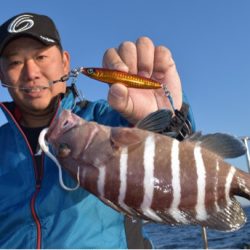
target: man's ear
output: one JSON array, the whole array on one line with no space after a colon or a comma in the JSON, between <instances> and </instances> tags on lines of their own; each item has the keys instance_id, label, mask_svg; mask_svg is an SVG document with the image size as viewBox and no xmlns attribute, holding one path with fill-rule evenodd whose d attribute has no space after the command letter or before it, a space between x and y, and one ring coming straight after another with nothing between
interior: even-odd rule
<instances>
[{"instance_id":1,"label":"man's ear","mask_svg":"<svg viewBox=\"0 0 250 250\"><path fill-rule=\"evenodd\" d=\"M63 56L62 60L63 58L64 70L65 74L68 74L70 70L70 56L68 52L67 51L63 51Z\"/></svg>"}]
</instances>

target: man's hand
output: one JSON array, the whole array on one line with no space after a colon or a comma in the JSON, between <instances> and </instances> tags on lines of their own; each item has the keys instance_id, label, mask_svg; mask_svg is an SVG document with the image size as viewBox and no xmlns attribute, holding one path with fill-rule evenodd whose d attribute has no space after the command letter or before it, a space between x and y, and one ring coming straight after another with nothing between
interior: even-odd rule
<instances>
[{"instance_id":1,"label":"man's hand","mask_svg":"<svg viewBox=\"0 0 250 250\"><path fill-rule=\"evenodd\" d=\"M118 49L114 48L111 48L106 51L103 58L103 67L106 68L124 71L129 73L136 74L153 79L167 86L167 88L170 92L173 98L174 104L176 109L180 109L182 104L182 92L180 79L173 59L170 50L163 46L155 46L149 38L145 37L141 37L135 43L126 41L121 44ZM141 119L148 115L148 114L161 108L166 108L171 109L171 105L162 88L155 90L128 88L121 84L118 83L111 85L108 96L108 100L111 106L119 112L130 122L134 124Z\"/></svg>"}]
</instances>

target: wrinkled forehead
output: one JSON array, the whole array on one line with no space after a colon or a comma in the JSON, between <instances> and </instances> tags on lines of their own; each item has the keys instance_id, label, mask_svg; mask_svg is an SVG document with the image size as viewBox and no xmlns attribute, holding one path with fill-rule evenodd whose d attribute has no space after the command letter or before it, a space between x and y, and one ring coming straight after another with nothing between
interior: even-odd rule
<instances>
[{"instance_id":1,"label":"wrinkled forehead","mask_svg":"<svg viewBox=\"0 0 250 250\"><path fill-rule=\"evenodd\" d=\"M32 50L44 50L50 47L51 47L51 45L49 46L44 44L38 40L34 38L26 36L22 36L14 39L9 42L4 48L1 55L0 54L0 58L6 58L17 55L23 51Z\"/></svg>"}]
</instances>

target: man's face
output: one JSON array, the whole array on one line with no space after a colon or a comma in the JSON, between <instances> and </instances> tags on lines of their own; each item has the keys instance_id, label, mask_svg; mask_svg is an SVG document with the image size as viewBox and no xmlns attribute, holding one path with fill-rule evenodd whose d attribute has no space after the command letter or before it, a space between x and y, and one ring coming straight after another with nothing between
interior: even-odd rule
<instances>
[{"instance_id":1,"label":"man's face","mask_svg":"<svg viewBox=\"0 0 250 250\"><path fill-rule=\"evenodd\" d=\"M47 88L35 88L38 86L48 86L48 83L54 80L60 79L61 77L69 72L69 56L67 52L62 53L57 46L46 46L37 40L27 37L21 37L10 42L5 48L0 59L0 78L3 83L12 85L13 87L30 88L25 90L14 88L9 88L9 92L15 102L20 108L22 110L34 114L38 112L42 113L50 106L52 99L60 93L64 93L66 89L66 84L61 82L55 84Z\"/></svg>"}]
</instances>

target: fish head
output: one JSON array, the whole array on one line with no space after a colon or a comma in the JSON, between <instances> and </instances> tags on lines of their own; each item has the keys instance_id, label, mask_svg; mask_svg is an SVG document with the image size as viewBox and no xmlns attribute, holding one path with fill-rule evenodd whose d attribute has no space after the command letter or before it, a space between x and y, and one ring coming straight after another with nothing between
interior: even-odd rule
<instances>
[{"instance_id":1,"label":"fish head","mask_svg":"<svg viewBox=\"0 0 250 250\"><path fill-rule=\"evenodd\" d=\"M87 148L97 131L95 127L92 123L86 121L68 110L63 110L61 114L54 120L48 130L46 136L46 140L52 145L54 152L58 158L64 158L69 157L74 159L78 158L80 154L84 153L85 149Z\"/></svg>"}]
</instances>

